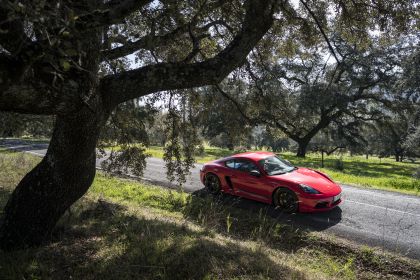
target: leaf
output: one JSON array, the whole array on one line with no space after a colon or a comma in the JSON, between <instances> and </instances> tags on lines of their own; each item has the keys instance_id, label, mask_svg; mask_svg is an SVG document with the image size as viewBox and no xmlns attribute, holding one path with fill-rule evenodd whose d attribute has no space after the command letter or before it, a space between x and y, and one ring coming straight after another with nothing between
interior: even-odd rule
<instances>
[{"instance_id":1,"label":"leaf","mask_svg":"<svg viewBox=\"0 0 420 280\"><path fill-rule=\"evenodd\" d=\"M66 71L70 70L71 66L70 62L66 60L62 59L60 61L61 67L62 67L64 71Z\"/></svg>"},{"instance_id":2,"label":"leaf","mask_svg":"<svg viewBox=\"0 0 420 280\"><path fill-rule=\"evenodd\" d=\"M78 55L78 51L75 49L69 49L65 50L65 53L69 56L76 56Z\"/></svg>"}]
</instances>

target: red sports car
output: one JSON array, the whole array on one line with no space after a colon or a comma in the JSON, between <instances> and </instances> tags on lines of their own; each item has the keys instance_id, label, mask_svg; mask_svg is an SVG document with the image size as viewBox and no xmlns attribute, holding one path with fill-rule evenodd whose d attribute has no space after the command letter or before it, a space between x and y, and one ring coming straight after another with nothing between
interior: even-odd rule
<instances>
[{"instance_id":1,"label":"red sports car","mask_svg":"<svg viewBox=\"0 0 420 280\"><path fill-rule=\"evenodd\" d=\"M223 192L259 201L277 206L287 212L314 212L330 210L341 203L341 187L325 174L308 168L296 167L292 165L287 161L270 152L248 152L239 154L213 161L204 165L200 172L200 179L207 189L212 193Z\"/></svg>"}]
</instances>

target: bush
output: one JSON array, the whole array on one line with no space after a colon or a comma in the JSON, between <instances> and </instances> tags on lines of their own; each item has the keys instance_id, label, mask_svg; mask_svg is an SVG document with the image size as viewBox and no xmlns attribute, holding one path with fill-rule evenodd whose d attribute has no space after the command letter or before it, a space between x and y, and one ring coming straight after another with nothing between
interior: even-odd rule
<instances>
[{"instance_id":1,"label":"bush","mask_svg":"<svg viewBox=\"0 0 420 280\"><path fill-rule=\"evenodd\" d=\"M344 163L342 159L341 158L334 161L334 165L333 168L337 170L342 171L344 170Z\"/></svg>"},{"instance_id":2,"label":"bush","mask_svg":"<svg viewBox=\"0 0 420 280\"><path fill-rule=\"evenodd\" d=\"M195 148L195 150L194 154L197 156L204 156L205 154L205 150L204 145L200 144L201 145L197 145Z\"/></svg>"},{"instance_id":3,"label":"bush","mask_svg":"<svg viewBox=\"0 0 420 280\"><path fill-rule=\"evenodd\" d=\"M247 152L248 151L247 147L243 146L238 146L240 147L236 147L234 151L235 155L236 153L240 153Z\"/></svg>"}]
</instances>

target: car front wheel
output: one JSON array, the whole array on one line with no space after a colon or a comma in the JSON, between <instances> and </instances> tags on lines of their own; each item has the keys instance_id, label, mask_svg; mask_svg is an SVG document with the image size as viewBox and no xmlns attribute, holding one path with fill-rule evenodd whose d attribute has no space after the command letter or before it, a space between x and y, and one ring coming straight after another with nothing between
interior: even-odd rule
<instances>
[{"instance_id":1,"label":"car front wheel","mask_svg":"<svg viewBox=\"0 0 420 280\"><path fill-rule=\"evenodd\" d=\"M298 208L298 200L296 194L292 191L288 189L284 188L280 188L278 189L277 189L273 196L273 202L275 206L283 211L288 213L292 213L297 212Z\"/></svg>"}]
</instances>

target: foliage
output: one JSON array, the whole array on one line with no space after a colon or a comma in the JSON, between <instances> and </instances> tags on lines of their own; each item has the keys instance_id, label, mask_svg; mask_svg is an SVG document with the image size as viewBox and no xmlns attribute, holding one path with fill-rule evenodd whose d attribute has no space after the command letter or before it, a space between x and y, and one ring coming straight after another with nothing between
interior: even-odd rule
<instances>
[{"instance_id":1,"label":"foliage","mask_svg":"<svg viewBox=\"0 0 420 280\"><path fill-rule=\"evenodd\" d=\"M128 85L115 87L109 82L126 76L133 64L127 56L133 54L135 66L156 65L160 62L179 63L201 62L216 55L229 44L241 28L244 11L247 7L236 1L189 3L182 1L171 3L158 1L152 4L147 2L105 3L94 5L90 2L78 5L70 3L19 2L7 1L2 4L2 13L9 18L13 24L1 26L4 31L1 39L4 61L18 64L21 57L33 57L30 62L24 59L17 69L22 68L22 72L15 73L20 79L39 81L39 87L64 93L42 96L36 100L59 105L53 108L36 109L35 103L20 109L10 109L43 114L48 111L55 116L63 109L62 115L78 110L81 104L92 109L96 106L92 93L97 89L83 89L80 94L81 85L88 83L95 88L95 82L82 82L81 73L90 72L95 76L98 71L101 85L100 89L120 89L124 92L130 92ZM381 47L393 42L399 33L409 34L415 28L413 20L418 12L410 2L395 4L391 1L372 5L367 1L350 3L327 1L316 3L302 2L295 6L285 2L274 9L279 20L274 23L272 30L263 40L250 57L252 69L257 76L268 69L290 81L282 84L278 93L284 94L293 84L291 80L298 81L303 75L290 76L291 72L309 72L308 64L314 66L308 79L313 79L319 71L325 70L325 75L331 75L332 70L354 62L354 52L371 52L370 58L376 59L377 53L372 53L371 47L379 42L370 33L370 27L376 25L382 33ZM315 84L302 87L302 95L296 101L309 100L323 102L330 98L310 97L324 87L319 80ZM166 89L158 87L154 90L119 95L117 103ZM116 118L125 110L128 116L122 120L133 124L132 128L124 127L129 130L136 126L136 121L127 121L132 113L130 106L122 105L111 114ZM342 62L324 68L322 58L328 52L337 59L338 54ZM222 133L231 141L237 138L238 132L224 128ZM26 66L40 72L34 77L24 76ZM12 84L5 69L3 81L9 80L8 88ZM285 102L289 97L281 96L273 101ZM175 88L194 87L187 82ZM308 109L300 108L296 114L308 113ZM94 28L100 27L105 31L100 36ZM297 63L295 58L302 58L306 65ZM263 69L259 62L273 64ZM302 133L301 129L292 133L300 138ZM226 116L234 110L224 110L222 116ZM91 65L90 56L100 65ZM116 126L120 126L118 132L123 134L120 120ZM93 42L96 37L102 37L101 42ZM114 137L113 140L121 141L124 137ZM325 13L330 9L336 10L333 14ZM209 109L208 102L203 107L204 111ZM20 52L14 52L19 46L23 46ZM258 78L268 79L267 73ZM11 33L20 35L10 39ZM355 46L349 55L349 46ZM295 106L282 106L284 110ZM360 13L364 15L357 17L351 16ZM209 98L212 103L218 98ZM359 76L370 76L364 72ZM28 25L25 30L23 23ZM17 57L7 57L12 54Z\"/></svg>"},{"instance_id":2,"label":"foliage","mask_svg":"<svg viewBox=\"0 0 420 280\"><path fill-rule=\"evenodd\" d=\"M38 138L49 138L51 135L53 126L54 118L49 116L24 115L15 113L0 112L0 137L19 137L26 136Z\"/></svg>"},{"instance_id":3,"label":"foliage","mask_svg":"<svg viewBox=\"0 0 420 280\"><path fill-rule=\"evenodd\" d=\"M144 147L150 143L146 129L147 122L153 122L153 117L156 113L156 109L149 105L143 106L139 106L139 100L133 101L124 103L119 105L115 111L111 115L101 134L99 148L100 155L107 158L101 163L103 168L106 172L121 174L130 171L134 174L141 176L145 167L147 155ZM103 148L111 146L115 143L119 143L120 147L117 151L112 150L108 156Z\"/></svg>"},{"instance_id":4,"label":"foliage","mask_svg":"<svg viewBox=\"0 0 420 280\"><path fill-rule=\"evenodd\" d=\"M343 159L336 159L334 162L334 169L341 171L344 171L344 164L342 160Z\"/></svg>"},{"instance_id":5,"label":"foliage","mask_svg":"<svg viewBox=\"0 0 420 280\"><path fill-rule=\"evenodd\" d=\"M416 169L415 170L413 173L413 177L418 180L420 180L420 167Z\"/></svg>"},{"instance_id":6,"label":"foliage","mask_svg":"<svg viewBox=\"0 0 420 280\"><path fill-rule=\"evenodd\" d=\"M400 108L398 112L389 115L376 122L377 133L373 135L374 140L372 144L374 145L378 154L387 155L395 155L396 161L402 161L404 157L414 157L417 155L418 143L418 139L416 139L416 131L419 124L418 115L415 111L415 108L413 104L406 103L405 108ZM379 133L380 137L377 137Z\"/></svg>"},{"instance_id":7,"label":"foliage","mask_svg":"<svg viewBox=\"0 0 420 280\"><path fill-rule=\"evenodd\" d=\"M197 129L195 119L195 113L193 110L193 104L195 101L195 95L181 95L180 101L182 110L178 110L172 103L175 96L173 92L169 101L169 111L165 123L166 130L165 131L168 140L164 148L164 159L166 162L167 176L170 181L177 179L178 183L181 185L186 182L186 177L189 173L190 169L194 164L194 156L197 148L200 144L197 134Z\"/></svg>"},{"instance_id":8,"label":"foliage","mask_svg":"<svg viewBox=\"0 0 420 280\"><path fill-rule=\"evenodd\" d=\"M214 87L208 87L197 91L199 99L198 120L198 125L200 126L202 135L207 139L208 139L211 145L217 146L234 150L235 147L247 142L251 136L251 127L240 113L236 110L235 106L229 103L223 95ZM238 82L235 93L231 93L239 97L243 91L243 83Z\"/></svg>"},{"instance_id":9,"label":"foliage","mask_svg":"<svg viewBox=\"0 0 420 280\"><path fill-rule=\"evenodd\" d=\"M321 130L329 127L337 131L342 139L352 140L356 136L360 135L358 128L365 121L377 119L382 113L379 107L385 105L389 105L389 100L394 98L384 91L398 73L398 64L394 57L400 57L398 47L392 46L386 47L374 41L364 49L349 46L337 36L330 41L343 58L336 62L330 61L331 57L326 55L329 49L325 42L321 42L307 49L302 43L288 57L275 60L270 55L260 55L259 53L268 53L260 50L252 57L253 63L247 68L253 84L247 100L250 116L255 115L256 121L281 131L299 144L299 154L304 155L307 145Z\"/></svg>"}]
</instances>

